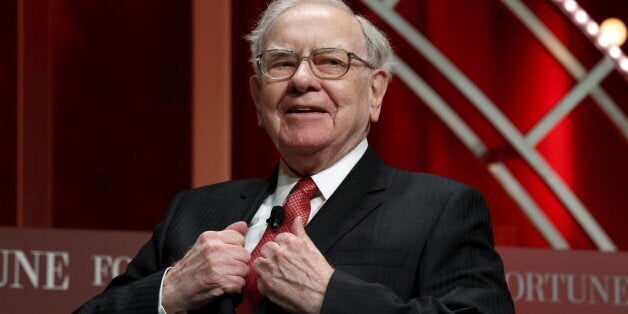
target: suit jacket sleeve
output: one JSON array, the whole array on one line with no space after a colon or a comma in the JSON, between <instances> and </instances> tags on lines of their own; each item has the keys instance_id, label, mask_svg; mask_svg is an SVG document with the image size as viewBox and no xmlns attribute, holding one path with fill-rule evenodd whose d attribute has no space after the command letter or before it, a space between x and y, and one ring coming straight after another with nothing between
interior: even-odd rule
<instances>
[{"instance_id":1,"label":"suit jacket sleeve","mask_svg":"<svg viewBox=\"0 0 628 314\"><path fill-rule=\"evenodd\" d=\"M479 193L468 187L464 186L453 193L438 216L423 250L414 281L414 291L410 299L404 300L399 297L389 288L379 283L370 283L339 270L335 271L330 280L322 307L321 313L514 313L512 301L505 282L501 260L493 247L492 232L487 206Z\"/></svg>"},{"instance_id":2,"label":"suit jacket sleeve","mask_svg":"<svg viewBox=\"0 0 628 314\"><path fill-rule=\"evenodd\" d=\"M173 199L168 217L154 229L152 238L141 248L136 256L129 264L125 272L113 279L104 292L91 299L80 308L73 313L157 313L158 307L158 297L162 278L165 270L169 265L163 262L162 251L163 237L170 220L177 208L179 201L182 197L183 192Z\"/></svg>"}]
</instances>

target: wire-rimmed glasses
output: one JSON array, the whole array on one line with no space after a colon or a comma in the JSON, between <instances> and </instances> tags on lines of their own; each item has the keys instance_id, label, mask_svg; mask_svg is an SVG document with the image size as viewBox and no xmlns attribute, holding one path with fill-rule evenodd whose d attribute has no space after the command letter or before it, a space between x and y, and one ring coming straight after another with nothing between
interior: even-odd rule
<instances>
[{"instance_id":1,"label":"wire-rimmed glasses","mask_svg":"<svg viewBox=\"0 0 628 314\"><path fill-rule=\"evenodd\" d=\"M268 78L278 80L291 78L296 72L302 61L306 60L313 74L317 77L323 79L334 79L339 78L348 72L353 59L360 61L370 68L370 64L353 53L339 48L321 48L311 52L309 56L301 57L293 51L282 49L274 49L268 50L257 56L256 60L259 71Z\"/></svg>"}]
</instances>

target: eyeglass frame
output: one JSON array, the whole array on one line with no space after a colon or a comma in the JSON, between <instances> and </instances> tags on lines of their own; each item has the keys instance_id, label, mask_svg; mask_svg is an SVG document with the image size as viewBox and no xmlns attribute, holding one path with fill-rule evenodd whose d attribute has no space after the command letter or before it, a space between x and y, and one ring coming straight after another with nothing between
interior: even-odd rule
<instances>
[{"instance_id":1,"label":"eyeglass frame","mask_svg":"<svg viewBox=\"0 0 628 314\"><path fill-rule=\"evenodd\" d=\"M325 80L329 80L338 79L344 76L348 72L351 67L353 58L361 62L369 68L374 70L374 68L371 64L354 53L348 51L341 48L329 47L323 47L311 51L309 55L305 57L301 57L300 55L293 51L286 49L279 48L275 49L271 49L267 50L256 56L255 58L258 70L261 74L272 80L286 80L292 78L297 71L303 61L307 61L310 70L317 78ZM340 75L336 77L322 77L317 74L317 70L314 69L310 57L315 53L322 50L328 50L333 49L343 51L347 54L348 62L345 72ZM263 56L267 53L274 51L282 51L290 53L298 57L299 63L296 67L294 71L290 76L283 78L274 78L262 70L261 64L261 60Z\"/></svg>"}]
</instances>

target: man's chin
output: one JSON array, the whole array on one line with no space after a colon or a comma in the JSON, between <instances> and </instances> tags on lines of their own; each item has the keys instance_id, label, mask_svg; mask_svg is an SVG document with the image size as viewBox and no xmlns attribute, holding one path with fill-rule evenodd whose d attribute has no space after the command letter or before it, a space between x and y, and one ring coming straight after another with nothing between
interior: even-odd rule
<instances>
[{"instance_id":1,"label":"man's chin","mask_svg":"<svg viewBox=\"0 0 628 314\"><path fill-rule=\"evenodd\" d=\"M329 147L331 142L318 139L298 139L300 140L284 141L279 146L279 150L282 155L313 155L319 152L326 147Z\"/></svg>"}]
</instances>

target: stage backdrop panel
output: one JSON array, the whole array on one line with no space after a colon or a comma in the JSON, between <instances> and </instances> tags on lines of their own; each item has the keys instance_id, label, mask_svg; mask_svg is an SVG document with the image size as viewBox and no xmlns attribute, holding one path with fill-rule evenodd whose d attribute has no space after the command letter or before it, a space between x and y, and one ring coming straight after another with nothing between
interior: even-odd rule
<instances>
[{"instance_id":1,"label":"stage backdrop panel","mask_svg":"<svg viewBox=\"0 0 628 314\"><path fill-rule=\"evenodd\" d=\"M129 261L150 237L150 232L120 232L53 229L0 228L0 307L12 313L41 313L42 308L47 313L68 313L102 290L114 276L124 271ZM603 253L582 250L562 251L538 249L499 247L499 251L505 261L506 277L518 313L628 313L628 253Z\"/></svg>"},{"instance_id":2,"label":"stage backdrop panel","mask_svg":"<svg viewBox=\"0 0 628 314\"><path fill-rule=\"evenodd\" d=\"M151 237L149 232L120 232L53 229L0 228L0 305L2 312L21 313L60 313L68 313L77 308L92 296L101 292L114 276L124 271L128 263L140 248Z\"/></svg>"}]
</instances>

